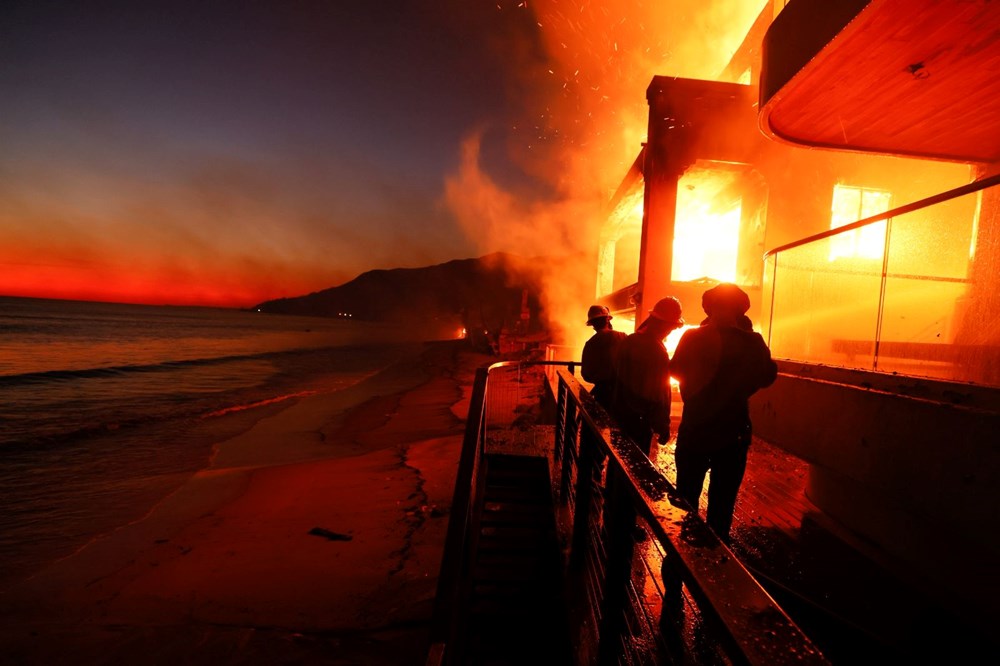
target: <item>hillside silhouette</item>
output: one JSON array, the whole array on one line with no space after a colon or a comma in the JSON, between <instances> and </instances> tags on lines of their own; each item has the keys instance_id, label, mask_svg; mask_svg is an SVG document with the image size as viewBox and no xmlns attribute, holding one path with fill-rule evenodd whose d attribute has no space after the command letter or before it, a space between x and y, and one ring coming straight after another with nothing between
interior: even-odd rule
<instances>
[{"instance_id":1,"label":"hillside silhouette","mask_svg":"<svg viewBox=\"0 0 1000 666\"><path fill-rule=\"evenodd\" d=\"M545 260L529 259L506 253L494 253L477 258L455 260L427 267L371 270L344 284L302 296L277 299L261 303L254 308L262 312L325 317L347 317L358 320L426 327L430 334L453 338L461 328L478 333L519 329L525 333L541 330L544 319L539 300L541 286L540 267L546 264Z\"/></svg>"}]
</instances>

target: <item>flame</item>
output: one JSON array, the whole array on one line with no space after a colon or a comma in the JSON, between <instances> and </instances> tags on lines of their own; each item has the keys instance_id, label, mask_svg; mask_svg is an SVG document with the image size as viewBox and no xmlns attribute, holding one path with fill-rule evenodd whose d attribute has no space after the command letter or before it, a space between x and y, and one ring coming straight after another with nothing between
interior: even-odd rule
<instances>
[{"instance_id":1,"label":"flame","mask_svg":"<svg viewBox=\"0 0 1000 666\"><path fill-rule=\"evenodd\" d=\"M696 325L686 324L681 327L670 332L664 341L664 345L670 355L673 355L680 339L684 332L689 329L699 327ZM620 320L622 322L617 328L628 333L633 333L635 329L635 319L631 317L626 317L622 316L615 319L616 322Z\"/></svg>"},{"instance_id":2,"label":"flame","mask_svg":"<svg viewBox=\"0 0 1000 666\"><path fill-rule=\"evenodd\" d=\"M698 327L694 325L686 324L685 325L669 333L664 342L664 347L672 358L680 339L686 330ZM635 329L635 321L634 317L621 316L614 320L622 322L617 328L628 333L633 333ZM679 386L679 383L671 377L670 382L672 386Z\"/></svg>"},{"instance_id":3,"label":"flame","mask_svg":"<svg viewBox=\"0 0 1000 666\"><path fill-rule=\"evenodd\" d=\"M676 2L536 0L518 7L532 13L538 27L537 70L524 72L523 106L536 111L531 123L517 128L512 151L524 170L553 185L552 201L533 207L507 207L510 215L494 216L503 188L490 178L464 179L461 214L472 231L484 217L494 223L491 240L527 239L546 254L567 247L584 252L602 251L591 264L581 261L571 275L553 275L543 302L554 320L564 323L565 331L556 330L555 341L579 349L590 333L581 316L595 295L595 284L587 278L598 265L597 294L604 295L623 285L620 276L637 275L638 247L625 249L625 230L641 228L641 211L631 202L610 213L602 212L641 148L647 121L645 90L653 75L716 79L766 2L680 1ZM693 170L682 179L678 198L671 280L682 281L705 277L734 282L741 218L751 218L750 202L731 196L736 190L718 182L733 175ZM798 210L812 210L813 201L796 202L794 188L781 188L786 200L761 219L777 232L767 240L774 246L797 237L804 221L794 218ZM832 240L829 260L880 256L886 226L876 226ZM926 182L964 180L963 165L920 166L916 170ZM794 180L796 166L777 153L758 156L757 168L768 166ZM837 200L833 216L847 224L874 212L863 202L843 212ZM619 229L618 247L607 251L595 228L606 222ZM868 170L846 157L838 167L863 179ZM615 328L631 332L636 323L622 315L615 317ZM474 187L484 184L496 189L476 203ZM801 336L790 339L789 345L809 340ZM667 340L671 354L676 342ZM786 3L774 3L775 12Z\"/></svg>"},{"instance_id":4,"label":"flame","mask_svg":"<svg viewBox=\"0 0 1000 666\"><path fill-rule=\"evenodd\" d=\"M724 196L725 192L731 188L737 176L730 170L706 168L695 168L685 173L678 183L677 210L674 235L672 277L673 281L686 281L708 278L723 282L735 282L742 207L740 199Z\"/></svg>"},{"instance_id":5,"label":"flame","mask_svg":"<svg viewBox=\"0 0 1000 666\"><path fill-rule=\"evenodd\" d=\"M525 256L579 255L575 269L545 276L541 298L556 342L582 347L589 331L580 318L595 296L636 281L642 212L630 203L624 212L623 234L612 269L595 279L601 227L608 217L608 203L640 151L648 129L648 105L644 94L653 76L666 75L717 80L767 1L693 0L665 3L624 0L609 2L538 0L530 3L497 3L497 12L524 12L536 29L528 43L505 49L517 105L533 116L512 126L507 148L510 159L526 173L551 187L551 196L530 201L508 189L484 169L479 158L485 130L479 129L465 140L460 168L447 180L445 202L472 240L488 251L502 250ZM727 261L735 263L732 247L716 257L702 238L697 265L682 264L678 270L721 277L733 276L734 266L719 268ZM720 220L696 226L703 237L720 233L718 227L730 228L740 212L728 209ZM684 246L675 256L688 256Z\"/></svg>"}]
</instances>

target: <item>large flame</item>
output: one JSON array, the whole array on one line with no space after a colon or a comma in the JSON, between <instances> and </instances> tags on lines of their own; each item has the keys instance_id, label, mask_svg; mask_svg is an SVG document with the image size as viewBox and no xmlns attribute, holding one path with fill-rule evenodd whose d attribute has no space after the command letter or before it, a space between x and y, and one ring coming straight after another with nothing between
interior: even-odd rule
<instances>
[{"instance_id":1,"label":"large flame","mask_svg":"<svg viewBox=\"0 0 1000 666\"><path fill-rule=\"evenodd\" d=\"M645 91L655 74L707 79L718 78L766 2L704 0L658 3L629 0L597 3L583 1L539 0L497 4L498 11L532 12L544 56L533 61L522 56L527 49L512 49L525 97L518 103L534 112L532 122L516 127L509 151L525 172L547 182L556 194L543 202L527 203L480 168L481 134L470 137L465 146L461 169L448 180L446 203L483 249L501 249L528 256L579 255L579 272L552 276L542 299L558 338L561 323L566 344L582 344L590 330L579 325L581 315L594 297L599 229L608 216L607 204L639 152L646 135L648 112ZM684 271L717 272L713 262L725 260L710 258ZM637 234L632 237L633 253L638 254ZM728 217L719 224L733 224Z\"/></svg>"},{"instance_id":2,"label":"large flame","mask_svg":"<svg viewBox=\"0 0 1000 666\"><path fill-rule=\"evenodd\" d=\"M738 198L727 197L723 194L735 180L735 173L727 170L701 168L689 170L678 182L677 210L674 235L672 279L676 281L688 281L707 278L723 282L735 282L742 201Z\"/></svg>"}]
</instances>

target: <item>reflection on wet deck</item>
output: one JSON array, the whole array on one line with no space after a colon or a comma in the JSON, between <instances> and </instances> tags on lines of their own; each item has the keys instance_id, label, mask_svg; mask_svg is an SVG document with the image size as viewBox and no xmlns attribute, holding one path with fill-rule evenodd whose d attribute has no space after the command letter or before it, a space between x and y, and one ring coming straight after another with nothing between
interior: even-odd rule
<instances>
[{"instance_id":1,"label":"reflection on wet deck","mask_svg":"<svg viewBox=\"0 0 1000 666\"><path fill-rule=\"evenodd\" d=\"M749 452L747 469L734 516L731 548L774 598L788 610L833 663L855 663L907 657L929 657L949 662L962 652L989 648L991 642L963 625L914 580L905 580L900 569L866 544L851 539L844 530L815 506L805 494L809 467L804 461L756 437ZM544 456L551 447L555 434L550 426L536 426L492 440L487 449L494 453ZM665 446L654 445L650 455L656 467L674 484L673 440ZM701 499L701 514L705 511L708 481Z\"/></svg>"},{"instance_id":2,"label":"reflection on wet deck","mask_svg":"<svg viewBox=\"0 0 1000 666\"><path fill-rule=\"evenodd\" d=\"M755 437L750 450L745 478L739 494L734 518L731 547L772 596L781 603L834 663L857 663L857 659L873 660L907 657L953 662L963 650L985 649L990 645L986 637L978 636L948 612L918 580L907 580L899 567L866 544L853 539L830 518L821 512L806 496L808 466L804 461ZM673 440L665 447L654 447L650 454L655 464L672 484L675 480ZM706 480L700 511L704 515L708 484Z\"/></svg>"}]
</instances>

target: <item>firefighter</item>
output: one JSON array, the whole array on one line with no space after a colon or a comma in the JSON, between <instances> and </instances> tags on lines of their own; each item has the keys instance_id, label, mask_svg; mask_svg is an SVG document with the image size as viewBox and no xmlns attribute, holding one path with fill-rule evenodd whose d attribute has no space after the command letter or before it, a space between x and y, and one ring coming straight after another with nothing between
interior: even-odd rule
<instances>
[{"instance_id":1,"label":"firefighter","mask_svg":"<svg viewBox=\"0 0 1000 666\"><path fill-rule=\"evenodd\" d=\"M762 336L752 330L745 315L750 305L748 294L734 284L722 283L706 291L702 298L702 306L708 316L701 326L687 330L678 343L671 364L671 375L678 380L683 406L675 450L677 492L696 513L705 478L709 471L707 522L720 539L728 543L736 500L745 471L752 430L749 414L748 400L755 392L772 384L776 379L777 367Z\"/></svg>"},{"instance_id":2,"label":"firefighter","mask_svg":"<svg viewBox=\"0 0 1000 666\"><path fill-rule=\"evenodd\" d=\"M589 308L586 325L593 327L594 333L587 341L583 347L581 361L581 374L584 380L593 384L591 395L607 410L611 410L611 398L613 390L616 358L619 345L627 336L625 332L614 330L611 321L613 317L607 307L600 305L593 305Z\"/></svg>"},{"instance_id":3,"label":"firefighter","mask_svg":"<svg viewBox=\"0 0 1000 666\"><path fill-rule=\"evenodd\" d=\"M657 435L662 444L669 439L671 430L670 417L671 391L669 382L670 358L664 344L669 333L684 325L680 301L673 297L666 297L656 303L646 319L635 332L623 340L619 348L612 410L622 430L649 456L651 450L653 435Z\"/></svg>"}]
</instances>

